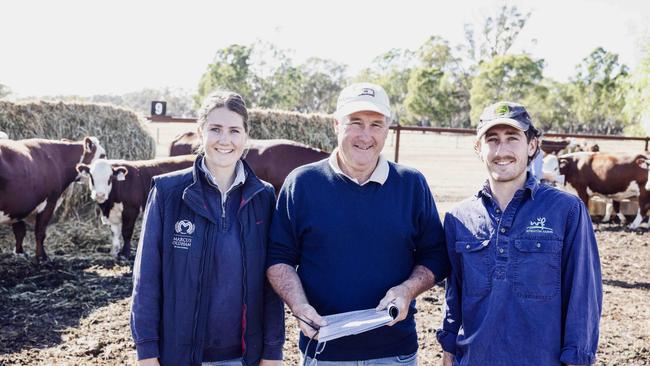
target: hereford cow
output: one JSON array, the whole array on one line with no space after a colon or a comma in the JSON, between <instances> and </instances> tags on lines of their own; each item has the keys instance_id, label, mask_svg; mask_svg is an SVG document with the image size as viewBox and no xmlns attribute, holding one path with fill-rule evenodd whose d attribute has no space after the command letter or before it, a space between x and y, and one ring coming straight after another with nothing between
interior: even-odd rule
<instances>
[{"instance_id":1,"label":"hereford cow","mask_svg":"<svg viewBox=\"0 0 650 366\"><path fill-rule=\"evenodd\" d=\"M169 156L174 156L194 154L197 150L200 144L200 140L198 134L194 132L186 132L177 136L172 142L170 146Z\"/></svg>"},{"instance_id":2,"label":"hereford cow","mask_svg":"<svg viewBox=\"0 0 650 366\"><path fill-rule=\"evenodd\" d=\"M285 179L289 173L297 167L327 158L329 153L289 140L276 139L272 140L249 140L248 149L245 159L258 177L272 184L278 194Z\"/></svg>"},{"instance_id":3,"label":"hereford cow","mask_svg":"<svg viewBox=\"0 0 650 366\"><path fill-rule=\"evenodd\" d=\"M272 184L278 193L287 175L294 169L300 166L327 158L329 154L322 151L294 141L282 139L271 139L269 140L249 140L245 155L245 159L258 177ZM177 153L183 153L187 154L196 152L200 142L198 134L191 132L186 132L176 138L170 147L170 157Z\"/></svg>"},{"instance_id":4,"label":"hereford cow","mask_svg":"<svg viewBox=\"0 0 650 366\"><path fill-rule=\"evenodd\" d=\"M154 176L190 167L196 158L193 154L175 157L138 161L110 160L100 159L89 165L85 164L77 164L77 171L83 176L89 177L88 181L91 192L91 198L99 204L102 212L102 222L111 226L112 236L112 249L111 253L114 257L121 256L128 258L130 254L130 245L135 223L140 211L144 209L151 186L151 181ZM120 233L125 245L120 245Z\"/></svg>"},{"instance_id":5,"label":"hereford cow","mask_svg":"<svg viewBox=\"0 0 650 366\"><path fill-rule=\"evenodd\" d=\"M15 251L18 255L24 253L22 244L26 233L25 219L35 217L34 225L36 248L34 260L38 262L48 260L43 245L46 234L46 227L62 199L62 194L77 177L76 164L81 162L88 164L101 157L105 157L105 151L95 137L87 137L79 142L69 141L59 141L40 139L12 140L0 140L0 223L12 225L16 241Z\"/></svg>"},{"instance_id":6,"label":"hereford cow","mask_svg":"<svg viewBox=\"0 0 650 366\"><path fill-rule=\"evenodd\" d=\"M619 200L630 197L630 192L638 192L639 202L639 208L636 218L630 225L630 229L637 229L642 222L647 208L650 203L650 159L641 154L635 156L605 153L583 152L558 156L559 173L564 176L564 180L574 188L586 206L590 196L594 194L604 195L615 200Z\"/></svg>"}]
</instances>

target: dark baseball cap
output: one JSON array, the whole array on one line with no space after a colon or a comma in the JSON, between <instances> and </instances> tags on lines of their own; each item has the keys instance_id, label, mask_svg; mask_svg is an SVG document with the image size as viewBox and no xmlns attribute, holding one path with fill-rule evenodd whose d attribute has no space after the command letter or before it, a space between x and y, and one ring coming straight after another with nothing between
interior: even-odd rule
<instances>
[{"instance_id":1,"label":"dark baseball cap","mask_svg":"<svg viewBox=\"0 0 650 366\"><path fill-rule=\"evenodd\" d=\"M477 128L477 139L479 139L491 128L497 125L506 125L511 126L525 132L529 129L532 123L531 118L529 114L523 105L511 102L504 101L500 101L485 108L481 114Z\"/></svg>"}]
</instances>

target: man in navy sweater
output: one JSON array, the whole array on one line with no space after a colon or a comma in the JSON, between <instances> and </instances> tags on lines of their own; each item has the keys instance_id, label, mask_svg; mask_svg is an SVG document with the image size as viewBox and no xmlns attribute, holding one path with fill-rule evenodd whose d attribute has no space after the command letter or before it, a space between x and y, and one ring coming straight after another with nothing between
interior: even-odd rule
<instances>
[{"instance_id":1,"label":"man in navy sweater","mask_svg":"<svg viewBox=\"0 0 650 366\"><path fill-rule=\"evenodd\" d=\"M391 113L388 97L380 86L368 83L358 83L345 88L338 97L335 128L339 144L329 158L294 170L287 178L281 190L272 224L267 259L267 275L274 288L300 320L300 348L307 364L317 357L318 365L356 365L359 360L365 365L416 365L418 344L414 318L416 297L447 276L449 266L443 230L433 198L425 179L419 171L389 162L380 155L388 133ZM388 326L318 344L316 328L327 324L321 316L370 308L383 309L392 303L399 308L399 316Z\"/></svg>"}]
</instances>

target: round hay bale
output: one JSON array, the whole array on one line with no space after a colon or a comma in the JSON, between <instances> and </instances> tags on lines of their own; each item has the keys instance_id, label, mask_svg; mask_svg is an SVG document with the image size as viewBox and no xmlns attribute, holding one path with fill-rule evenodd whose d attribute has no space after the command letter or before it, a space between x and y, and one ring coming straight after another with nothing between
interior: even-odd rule
<instances>
[{"instance_id":1,"label":"round hay bale","mask_svg":"<svg viewBox=\"0 0 650 366\"><path fill-rule=\"evenodd\" d=\"M147 132L144 126L145 121L131 110L106 104L51 102L38 101L32 102L15 103L0 101L0 130L5 132L14 140L33 138L80 140L86 136L96 136L110 159L123 159L132 160L149 159L155 157L155 141ZM68 191L63 193L65 198L59 210L59 218L87 218L96 216L95 211L96 205L91 201L86 184L72 184Z\"/></svg>"}]
</instances>

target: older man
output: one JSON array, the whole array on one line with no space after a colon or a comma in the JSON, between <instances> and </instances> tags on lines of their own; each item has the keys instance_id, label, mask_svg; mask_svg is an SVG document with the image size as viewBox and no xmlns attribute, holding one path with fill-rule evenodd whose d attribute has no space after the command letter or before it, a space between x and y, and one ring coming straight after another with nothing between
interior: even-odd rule
<instances>
[{"instance_id":1,"label":"older man","mask_svg":"<svg viewBox=\"0 0 650 366\"><path fill-rule=\"evenodd\" d=\"M312 362L317 348L318 365L357 365L360 360L364 365L417 364L417 337L414 319L415 297L445 277L449 267L442 228L433 198L424 177L416 170L389 162L380 155L388 133L391 112L387 95L380 86L368 83L356 83L342 90L337 103L335 129L338 139L338 146L329 158L297 169L290 174L281 190L271 231L271 244L268 251L267 274L272 285L300 321L300 348L307 364ZM318 344L316 328L327 324L321 316L369 308L381 309L392 303L399 307L399 316L388 326Z\"/></svg>"},{"instance_id":2,"label":"older man","mask_svg":"<svg viewBox=\"0 0 650 366\"><path fill-rule=\"evenodd\" d=\"M477 193L454 208L445 216L445 230L452 271L447 281L446 296L447 309L442 328L437 335L444 351L443 365L545 365L591 365L595 360L602 301L601 273L597 246L588 210L577 197L539 183L526 170L537 150L539 133L532 124L529 114L522 105L509 102L499 102L484 109L477 130L476 151L487 169L487 181Z\"/></svg>"}]
</instances>

